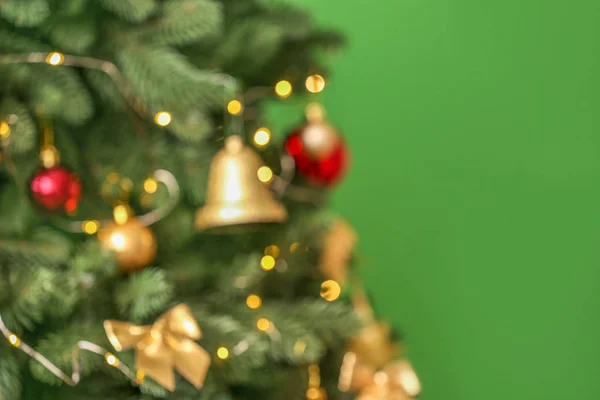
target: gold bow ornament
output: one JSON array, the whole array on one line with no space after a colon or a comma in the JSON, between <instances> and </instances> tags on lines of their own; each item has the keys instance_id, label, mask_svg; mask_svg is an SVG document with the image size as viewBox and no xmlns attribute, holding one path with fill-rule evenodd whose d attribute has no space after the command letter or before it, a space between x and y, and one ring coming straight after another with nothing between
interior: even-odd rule
<instances>
[{"instance_id":1,"label":"gold bow ornament","mask_svg":"<svg viewBox=\"0 0 600 400\"><path fill-rule=\"evenodd\" d=\"M210 354L195 342L201 338L201 331L188 306L181 303L160 316L152 326L137 326L131 323L110 320L104 321L104 328L109 339L115 350L120 351L135 348L136 352L136 366L139 374L147 375L171 392L175 390L175 369L188 381L198 389L202 387L211 361Z\"/></svg>"},{"instance_id":2,"label":"gold bow ornament","mask_svg":"<svg viewBox=\"0 0 600 400\"><path fill-rule=\"evenodd\" d=\"M347 352L344 357L341 370L339 385L340 390L345 391L352 391L358 393L357 400L412 400L418 396L421 390L421 385L417 375L409 362L404 360L390 362L382 368L378 370L361 362L355 353L351 352Z\"/></svg>"}]
</instances>

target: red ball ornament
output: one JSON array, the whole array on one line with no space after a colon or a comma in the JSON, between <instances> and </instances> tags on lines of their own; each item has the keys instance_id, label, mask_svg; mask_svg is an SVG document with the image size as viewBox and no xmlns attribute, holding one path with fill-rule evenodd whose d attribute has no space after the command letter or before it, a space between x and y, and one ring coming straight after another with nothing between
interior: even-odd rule
<instances>
[{"instance_id":1,"label":"red ball ornament","mask_svg":"<svg viewBox=\"0 0 600 400\"><path fill-rule=\"evenodd\" d=\"M341 137L331 125L321 121L309 122L303 126L292 131L285 143L286 151L294 158L298 174L310 181L321 185L330 186L338 182L344 175L348 168L350 159L349 151Z\"/></svg>"},{"instance_id":2,"label":"red ball ornament","mask_svg":"<svg viewBox=\"0 0 600 400\"><path fill-rule=\"evenodd\" d=\"M36 204L48 211L63 211L69 214L74 213L78 207L81 196L81 184L76 174L61 166L57 166L38 170L35 174L31 181L30 188L32 198Z\"/></svg>"}]
</instances>

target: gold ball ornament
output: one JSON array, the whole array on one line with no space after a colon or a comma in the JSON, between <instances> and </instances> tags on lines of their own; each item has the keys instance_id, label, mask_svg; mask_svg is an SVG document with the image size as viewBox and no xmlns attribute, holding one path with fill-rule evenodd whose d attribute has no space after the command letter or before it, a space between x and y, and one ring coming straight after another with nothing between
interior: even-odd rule
<instances>
[{"instance_id":1,"label":"gold ball ornament","mask_svg":"<svg viewBox=\"0 0 600 400\"><path fill-rule=\"evenodd\" d=\"M155 258L157 250L157 244L156 239L151 229L145 226L135 218L131 218L122 224L116 222L112 222L104 228L97 234L104 247L114 252L116 256L120 269L124 272L131 273L147 267Z\"/></svg>"},{"instance_id":2,"label":"gold ball ornament","mask_svg":"<svg viewBox=\"0 0 600 400\"><path fill-rule=\"evenodd\" d=\"M325 121L325 111L321 105L314 103L307 105L306 111L307 124L303 129L301 135L305 152L311 157L315 159L319 159L327 156L333 152L339 144L340 140L340 136L336 129Z\"/></svg>"},{"instance_id":3,"label":"gold ball ornament","mask_svg":"<svg viewBox=\"0 0 600 400\"><path fill-rule=\"evenodd\" d=\"M353 338L349 343L348 347L350 351L356 354L362 362L377 369L382 367L390 361L397 354L398 350L397 346L392 342L390 334L390 327L387 323L372 322L361 330L358 335Z\"/></svg>"}]
</instances>

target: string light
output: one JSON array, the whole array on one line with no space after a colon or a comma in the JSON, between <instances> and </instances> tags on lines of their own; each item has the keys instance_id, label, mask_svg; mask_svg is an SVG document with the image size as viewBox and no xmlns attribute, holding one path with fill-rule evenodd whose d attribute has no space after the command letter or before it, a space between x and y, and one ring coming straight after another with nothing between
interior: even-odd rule
<instances>
[{"instance_id":1,"label":"string light","mask_svg":"<svg viewBox=\"0 0 600 400\"><path fill-rule=\"evenodd\" d=\"M217 350L217 355L220 359L224 360L228 358L229 356L229 352L227 348L223 347L219 347Z\"/></svg>"},{"instance_id":2,"label":"string light","mask_svg":"<svg viewBox=\"0 0 600 400\"><path fill-rule=\"evenodd\" d=\"M292 85L289 81L285 80L280 80L275 86L275 92L278 97L284 99L290 96L291 95L293 90Z\"/></svg>"},{"instance_id":3,"label":"string light","mask_svg":"<svg viewBox=\"0 0 600 400\"><path fill-rule=\"evenodd\" d=\"M328 301L333 301L340 297L341 291L341 287L336 281L332 280L328 280L322 283L321 288L320 294L322 298Z\"/></svg>"},{"instance_id":4,"label":"string light","mask_svg":"<svg viewBox=\"0 0 600 400\"><path fill-rule=\"evenodd\" d=\"M121 204L116 206L115 207L113 211L113 215L115 222L119 225L123 225L127 222L129 218L129 214L127 206Z\"/></svg>"},{"instance_id":5,"label":"string light","mask_svg":"<svg viewBox=\"0 0 600 400\"><path fill-rule=\"evenodd\" d=\"M266 271L269 271L273 269L275 265L275 258L269 255L265 255L267 256L262 257L260 264L261 264L261 268Z\"/></svg>"},{"instance_id":6,"label":"string light","mask_svg":"<svg viewBox=\"0 0 600 400\"><path fill-rule=\"evenodd\" d=\"M290 245L290 252L294 252L300 247L300 243L299 242L295 242Z\"/></svg>"},{"instance_id":7,"label":"string light","mask_svg":"<svg viewBox=\"0 0 600 400\"><path fill-rule=\"evenodd\" d=\"M263 166L258 169L257 174L258 177L261 182L265 183L269 183L273 178L273 174L272 170L268 167L267 166Z\"/></svg>"},{"instance_id":8,"label":"string light","mask_svg":"<svg viewBox=\"0 0 600 400\"><path fill-rule=\"evenodd\" d=\"M304 354L307 346L306 343L302 340L297 340L294 345L294 354L298 356L300 356Z\"/></svg>"},{"instance_id":9,"label":"string light","mask_svg":"<svg viewBox=\"0 0 600 400\"><path fill-rule=\"evenodd\" d=\"M161 112L156 113L154 119L155 123L160 126L164 127L170 124L172 120L172 116L169 112L163 111L159 111Z\"/></svg>"},{"instance_id":10,"label":"string light","mask_svg":"<svg viewBox=\"0 0 600 400\"><path fill-rule=\"evenodd\" d=\"M144 382L145 376L145 372L142 370L138 370L136 374L136 379L135 379L137 384L140 385Z\"/></svg>"},{"instance_id":11,"label":"string light","mask_svg":"<svg viewBox=\"0 0 600 400\"><path fill-rule=\"evenodd\" d=\"M264 253L266 255L273 256L271 257L275 258L279 257L280 253L280 250L278 246L274 245L270 245L265 248Z\"/></svg>"},{"instance_id":12,"label":"string light","mask_svg":"<svg viewBox=\"0 0 600 400\"><path fill-rule=\"evenodd\" d=\"M144 189L147 193L152 194L156 192L158 188L158 184L156 180L152 177L150 177L145 180L143 185Z\"/></svg>"},{"instance_id":13,"label":"string light","mask_svg":"<svg viewBox=\"0 0 600 400\"><path fill-rule=\"evenodd\" d=\"M309 92L314 93L319 93L323 91L325 86L325 79L321 76L316 74L308 77L305 82L306 87Z\"/></svg>"},{"instance_id":14,"label":"string light","mask_svg":"<svg viewBox=\"0 0 600 400\"><path fill-rule=\"evenodd\" d=\"M4 121L0 123L0 138L4 139L8 137L10 135L11 131L10 126L7 122Z\"/></svg>"},{"instance_id":15,"label":"string light","mask_svg":"<svg viewBox=\"0 0 600 400\"><path fill-rule=\"evenodd\" d=\"M119 365L119 361L115 355L111 353L106 353L105 355L105 359L108 365L115 367Z\"/></svg>"},{"instance_id":16,"label":"string light","mask_svg":"<svg viewBox=\"0 0 600 400\"><path fill-rule=\"evenodd\" d=\"M59 52L52 52L47 55L46 59L46 63L53 66L57 66L63 64L64 60L64 54L63 54Z\"/></svg>"},{"instance_id":17,"label":"string light","mask_svg":"<svg viewBox=\"0 0 600 400\"><path fill-rule=\"evenodd\" d=\"M271 133L269 129L265 127L261 127L254 133L253 140L256 146L259 147L265 147L270 141L271 137Z\"/></svg>"},{"instance_id":18,"label":"string light","mask_svg":"<svg viewBox=\"0 0 600 400\"><path fill-rule=\"evenodd\" d=\"M236 100L232 100L228 103L227 108L227 110L230 114L235 115L237 115L241 113L243 109L242 103L240 101Z\"/></svg>"},{"instance_id":19,"label":"string light","mask_svg":"<svg viewBox=\"0 0 600 400\"><path fill-rule=\"evenodd\" d=\"M251 309L257 309L261 307L262 303L262 299L257 295L252 294L247 297L246 302L247 306Z\"/></svg>"},{"instance_id":20,"label":"string light","mask_svg":"<svg viewBox=\"0 0 600 400\"><path fill-rule=\"evenodd\" d=\"M8 335L8 340L11 345L15 347L19 347L21 343L21 342L20 338L13 333L12 333Z\"/></svg>"},{"instance_id":21,"label":"string light","mask_svg":"<svg viewBox=\"0 0 600 400\"><path fill-rule=\"evenodd\" d=\"M82 229L86 234L91 235L96 234L99 229L99 222L95 220L89 220L84 222L82 225Z\"/></svg>"},{"instance_id":22,"label":"string light","mask_svg":"<svg viewBox=\"0 0 600 400\"><path fill-rule=\"evenodd\" d=\"M257 322L256 324L258 329L264 332L266 332L270 329L271 325L271 323L268 319L264 318L260 318Z\"/></svg>"}]
</instances>

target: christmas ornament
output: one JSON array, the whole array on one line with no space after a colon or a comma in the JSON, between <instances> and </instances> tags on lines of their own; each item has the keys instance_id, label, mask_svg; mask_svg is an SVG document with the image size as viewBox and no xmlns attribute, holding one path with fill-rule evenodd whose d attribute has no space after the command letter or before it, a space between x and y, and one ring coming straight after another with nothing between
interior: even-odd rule
<instances>
[{"instance_id":1,"label":"christmas ornament","mask_svg":"<svg viewBox=\"0 0 600 400\"><path fill-rule=\"evenodd\" d=\"M319 265L320 270L326 278L336 281L343 286L347 280L348 265L352 256L353 251L357 241L356 234L350 225L342 219L338 219L332 225L326 234L323 243L323 248Z\"/></svg>"},{"instance_id":2,"label":"christmas ornament","mask_svg":"<svg viewBox=\"0 0 600 400\"><path fill-rule=\"evenodd\" d=\"M137 326L131 323L108 320L104 322L104 327L109 340L117 351L136 349L136 365L137 369L153 379L162 386L171 392L175 390L175 377L174 370L178 371L183 377L198 389L202 387L211 361L210 354L195 342L201 338L201 331L188 306L184 304L180 304L160 316L152 326Z\"/></svg>"},{"instance_id":3,"label":"christmas ornament","mask_svg":"<svg viewBox=\"0 0 600 400\"><path fill-rule=\"evenodd\" d=\"M324 185L331 185L338 182L342 178L348 167L349 161L349 152L343 140L336 130L325 121L323 108L318 104L310 104L306 111L307 123L291 132L285 144L285 149L295 160L297 173L312 182Z\"/></svg>"},{"instance_id":4,"label":"christmas ornament","mask_svg":"<svg viewBox=\"0 0 600 400\"><path fill-rule=\"evenodd\" d=\"M237 136L231 136L226 139L224 148L217 153L211 163L206 198L206 204L196 213L196 227L202 230L211 228L226 227L239 225L284 222L287 218L287 212L282 204L276 201L265 184L260 181L258 174L263 165L259 156L249 147L244 145L241 138Z\"/></svg>"},{"instance_id":5,"label":"christmas ornament","mask_svg":"<svg viewBox=\"0 0 600 400\"><path fill-rule=\"evenodd\" d=\"M45 210L50 211L57 211L61 210L69 214L73 214L77 209L81 196L81 185L77 175L66 168L61 166L44 169L39 169L35 174L31 180L30 187L31 197L36 204Z\"/></svg>"},{"instance_id":6,"label":"christmas ornament","mask_svg":"<svg viewBox=\"0 0 600 400\"><path fill-rule=\"evenodd\" d=\"M364 400L411 400L418 396L421 390L421 385L419 380L411 365L406 361L396 361L388 364L380 370L374 368L363 363L357 355L352 352L348 352L344 357L341 370L339 385L340 390L345 391L351 390L358 393L357 399Z\"/></svg>"},{"instance_id":7,"label":"christmas ornament","mask_svg":"<svg viewBox=\"0 0 600 400\"><path fill-rule=\"evenodd\" d=\"M47 125L43 125L43 130L42 134L44 142L40 155L40 159L42 167L36 171L30 182L30 193L34 203L43 209L50 212L63 211L69 214L73 214L77 209L81 196L81 184L77 175L65 167L60 165L60 154L56 148L52 145L53 133Z\"/></svg>"},{"instance_id":8,"label":"christmas ornament","mask_svg":"<svg viewBox=\"0 0 600 400\"><path fill-rule=\"evenodd\" d=\"M116 256L120 269L124 272L130 273L145 268L155 259L157 248L156 238L150 228L141 223L139 219L130 217L130 211L128 207L123 205L117 205L114 210L114 221L110 223L99 231L98 236L104 247L114 252Z\"/></svg>"}]
</instances>

